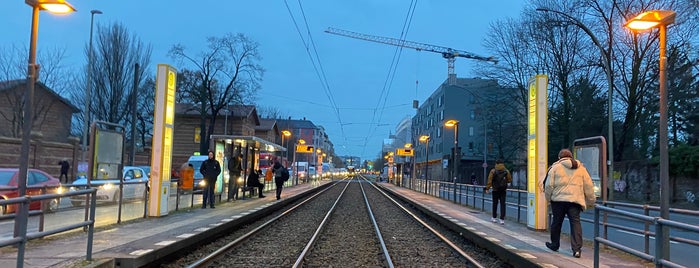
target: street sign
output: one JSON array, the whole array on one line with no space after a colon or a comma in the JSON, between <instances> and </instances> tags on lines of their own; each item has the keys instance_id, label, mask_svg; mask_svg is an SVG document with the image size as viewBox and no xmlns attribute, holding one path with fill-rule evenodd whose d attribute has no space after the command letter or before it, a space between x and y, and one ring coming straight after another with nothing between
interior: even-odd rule
<instances>
[{"instance_id":1,"label":"street sign","mask_svg":"<svg viewBox=\"0 0 699 268\"><path fill-rule=\"evenodd\" d=\"M485 161L482 165L483 168L487 168L488 166L488 165Z\"/></svg>"},{"instance_id":2,"label":"street sign","mask_svg":"<svg viewBox=\"0 0 699 268\"><path fill-rule=\"evenodd\" d=\"M314 146L306 145L296 145L296 153L313 153L314 151Z\"/></svg>"},{"instance_id":3,"label":"street sign","mask_svg":"<svg viewBox=\"0 0 699 268\"><path fill-rule=\"evenodd\" d=\"M401 156L413 156L414 154L414 153L413 149L408 149L398 148L400 149L396 149L396 155Z\"/></svg>"}]
</instances>

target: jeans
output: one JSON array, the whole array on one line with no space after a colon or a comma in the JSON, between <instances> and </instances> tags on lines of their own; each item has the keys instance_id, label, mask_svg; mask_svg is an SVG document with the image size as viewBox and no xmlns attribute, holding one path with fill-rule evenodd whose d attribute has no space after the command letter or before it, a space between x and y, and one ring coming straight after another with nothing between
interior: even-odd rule
<instances>
[{"instance_id":1,"label":"jeans","mask_svg":"<svg viewBox=\"0 0 699 268\"><path fill-rule=\"evenodd\" d=\"M499 202L500 212L500 219L504 221L506 214L506 197L507 193L506 189L501 191L492 191L492 218L497 218L498 204Z\"/></svg>"},{"instance_id":2,"label":"jeans","mask_svg":"<svg viewBox=\"0 0 699 268\"><path fill-rule=\"evenodd\" d=\"M560 236L562 224L565 216L567 216L570 224L571 250L576 252L581 250L583 241L582 238L582 231L580 219L580 213L582 212L582 208L579 204L570 202L562 202L552 201L551 204L552 216L552 220L550 228L550 236L552 245L557 248L560 246Z\"/></svg>"},{"instance_id":3,"label":"jeans","mask_svg":"<svg viewBox=\"0 0 699 268\"><path fill-rule=\"evenodd\" d=\"M276 197L278 201L281 197L282 190L284 182L277 182L275 179L276 191Z\"/></svg>"},{"instance_id":4,"label":"jeans","mask_svg":"<svg viewBox=\"0 0 699 268\"><path fill-rule=\"evenodd\" d=\"M206 183L206 185L203 190L203 202L202 207L206 207L207 204L210 204L210 207L214 207L215 200L214 196L214 192L216 181L215 179L205 179Z\"/></svg>"}]
</instances>

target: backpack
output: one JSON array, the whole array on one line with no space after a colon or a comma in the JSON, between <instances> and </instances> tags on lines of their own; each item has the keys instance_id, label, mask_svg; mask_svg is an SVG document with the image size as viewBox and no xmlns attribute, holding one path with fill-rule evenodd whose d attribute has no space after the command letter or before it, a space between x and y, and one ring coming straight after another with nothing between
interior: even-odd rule
<instances>
[{"instance_id":1,"label":"backpack","mask_svg":"<svg viewBox=\"0 0 699 268\"><path fill-rule=\"evenodd\" d=\"M287 181L290 177L290 175L287 168L282 167L281 176L284 181Z\"/></svg>"},{"instance_id":2,"label":"backpack","mask_svg":"<svg viewBox=\"0 0 699 268\"><path fill-rule=\"evenodd\" d=\"M507 171L505 170L494 170L492 178L491 185L494 191L502 191L507 189L507 183L508 185L507 176Z\"/></svg>"}]
</instances>

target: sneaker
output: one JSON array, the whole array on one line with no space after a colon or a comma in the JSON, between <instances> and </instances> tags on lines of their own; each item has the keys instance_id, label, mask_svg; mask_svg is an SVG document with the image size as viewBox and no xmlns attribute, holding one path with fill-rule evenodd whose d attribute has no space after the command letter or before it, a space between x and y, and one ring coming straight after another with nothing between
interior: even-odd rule
<instances>
[{"instance_id":1,"label":"sneaker","mask_svg":"<svg viewBox=\"0 0 699 268\"><path fill-rule=\"evenodd\" d=\"M501 219L500 218L499 223L502 225L506 224L505 223L505 221Z\"/></svg>"},{"instance_id":2,"label":"sneaker","mask_svg":"<svg viewBox=\"0 0 699 268\"><path fill-rule=\"evenodd\" d=\"M200 208L205 209L206 209L206 206L203 206Z\"/></svg>"},{"instance_id":3,"label":"sneaker","mask_svg":"<svg viewBox=\"0 0 699 268\"><path fill-rule=\"evenodd\" d=\"M497 219L495 218L491 218L491 222L496 223L497 223Z\"/></svg>"},{"instance_id":4,"label":"sneaker","mask_svg":"<svg viewBox=\"0 0 699 268\"><path fill-rule=\"evenodd\" d=\"M579 251L574 251L573 254L574 257L577 258L581 258L581 252Z\"/></svg>"},{"instance_id":5,"label":"sneaker","mask_svg":"<svg viewBox=\"0 0 699 268\"><path fill-rule=\"evenodd\" d=\"M552 243L548 242L545 243L545 244L547 248L548 248L553 251L558 251L558 247L555 247Z\"/></svg>"},{"instance_id":6,"label":"sneaker","mask_svg":"<svg viewBox=\"0 0 699 268\"><path fill-rule=\"evenodd\" d=\"M212 205L212 206L209 207L212 209L214 209L216 207Z\"/></svg>"}]
</instances>

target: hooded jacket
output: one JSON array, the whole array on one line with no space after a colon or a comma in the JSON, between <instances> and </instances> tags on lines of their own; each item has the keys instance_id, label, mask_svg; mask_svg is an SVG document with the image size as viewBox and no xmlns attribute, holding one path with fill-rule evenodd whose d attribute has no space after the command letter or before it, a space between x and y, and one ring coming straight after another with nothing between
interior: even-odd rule
<instances>
[{"instance_id":1,"label":"hooded jacket","mask_svg":"<svg viewBox=\"0 0 699 268\"><path fill-rule=\"evenodd\" d=\"M586 169L580 161L571 158L565 157L554 163L548 172L547 177L544 183L544 191L546 199L550 202L570 202L578 204L585 210L585 208L594 206L596 198L594 192L594 188L591 177Z\"/></svg>"},{"instance_id":2,"label":"hooded jacket","mask_svg":"<svg viewBox=\"0 0 699 268\"><path fill-rule=\"evenodd\" d=\"M506 169L504 164L502 163L497 163L494 168L490 171L487 179L487 183L485 189L486 191L492 188L492 179L497 169L498 171L503 170L507 172L506 176L507 180L508 183L512 183L512 177L510 172Z\"/></svg>"}]
</instances>

